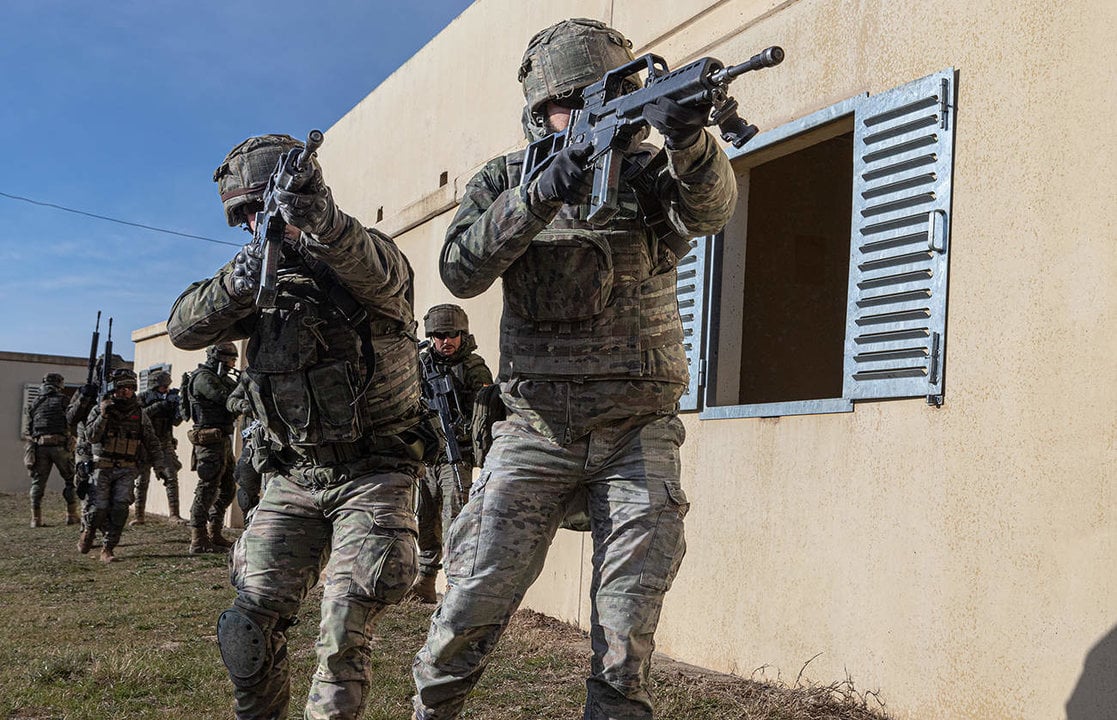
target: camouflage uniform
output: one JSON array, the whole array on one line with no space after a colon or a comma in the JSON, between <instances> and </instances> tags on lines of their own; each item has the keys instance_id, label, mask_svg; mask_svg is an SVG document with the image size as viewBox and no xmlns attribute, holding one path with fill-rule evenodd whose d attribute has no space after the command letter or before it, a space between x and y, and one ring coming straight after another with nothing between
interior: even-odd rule
<instances>
[{"instance_id":1,"label":"camouflage uniform","mask_svg":"<svg viewBox=\"0 0 1117 720\"><path fill-rule=\"evenodd\" d=\"M585 222L586 204L567 205L542 193L543 174L523 188L520 183L521 154L493 159L469 183L447 234L439 266L446 286L458 297L474 297L501 277L503 292L500 381L509 418L493 426L494 442L469 499L450 531L447 570L449 589L433 617L427 640L414 661L415 715L420 720L457 718L509 619L540 572L555 532L572 504L584 504L594 546L590 588L592 657L584 717L592 720L653 717L648 675L662 599L674 578L684 552L683 519L689 506L680 484L679 449L685 435L675 409L689 377L675 292L677 255L645 227L634 189L622 178L619 211L604 229ZM684 238L717 232L729 220L737 190L729 162L710 135L699 128L688 144L666 150L666 165L654 171L649 183L671 226ZM593 21L567 21L539 33L529 46L521 73L529 103L524 118L536 117L544 99L584 86L631 56L622 36ZM578 62L597 52L598 66L591 72L570 72L564 49ZM652 149L641 144L626 151L627 161L651 168ZM537 73L564 69L569 71L541 82ZM534 102L540 83L548 87Z\"/></svg>"},{"instance_id":2,"label":"camouflage uniform","mask_svg":"<svg viewBox=\"0 0 1117 720\"><path fill-rule=\"evenodd\" d=\"M23 415L21 436L27 439L25 451L25 464L31 477L30 498L32 515L31 527L42 526L41 506L47 483L52 467L57 468L64 484L63 496L67 506L67 524L73 524L78 518L78 506L74 482L74 459L70 429L66 414L68 399L62 391L64 380L60 374L50 373L44 377L38 398L28 404Z\"/></svg>"},{"instance_id":3,"label":"camouflage uniform","mask_svg":"<svg viewBox=\"0 0 1117 720\"><path fill-rule=\"evenodd\" d=\"M215 346L211 348L206 361L190 374L182 390L187 395L193 427L188 435L193 446L191 469L197 472L198 480L188 520L192 529L191 553L232 545L221 535L225 514L235 495L234 466L231 435L236 416L227 410L226 403L237 382L226 373L219 353L230 353L236 358L236 349L229 342L219 349Z\"/></svg>"},{"instance_id":4,"label":"camouflage uniform","mask_svg":"<svg viewBox=\"0 0 1117 720\"><path fill-rule=\"evenodd\" d=\"M448 374L453 380L457 402L458 417L454 417L454 424L458 431L456 439L463 455L455 473L454 465L449 463L441 446L437 458L427 464L419 486L417 512L418 516L419 578L416 586L425 581L429 583L433 595L433 579L442 567L443 545L443 533L458 515L470 491L474 462L471 439L469 432L475 396L480 388L493 382L492 375L483 358L475 352L477 346L473 335L469 334L464 311L456 306L436 306L428 314L445 307L455 308L463 320L452 329L461 333L461 345L453 356L447 357L431 348L422 350L433 362L433 366L440 375ZM437 330L428 319L427 326L428 337ZM434 600L428 595L425 599Z\"/></svg>"},{"instance_id":5,"label":"camouflage uniform","mask_svg":"<svg viewBox=\"0 0 1117 720\"><path fill-rule=\"evenodd\" d=\"M103 534L101 560L108 562L114 561L113 550L119 542L133 501L133 482L137 474L140 455L144 453L153 458L158 472L165 472L160 455L160 446L150 421L144 413L137 397L116 394L107 396L92 409L84 422L83 435L91 450L93 467L91 482L83 509L82 528L79 551L87 553L98 530ZM117 391L126 387L135 388L135 375L129 370L116 370L112 378Z\"/></svg>"},{"instance_id":6,"label":"camouflage uniform","mask_svg":"<svg viewBox=\"0 0 1117 720\"><path fill-rule=\"evenodd\" d=\"M233 607L221 615L217 636L234 688L237 718L286 718L290 690L286 632L309 590L321 579L324 586L317 651L318 660L305 710L305 718L357 718L362 714L371 680L367 646L377 616L404 596L416 573L414 489L424 445L414 433L421 420L411 270L404 256L391 240L337 210L315 164L310 170L276 186L285 190L277 203L286 221L304 232L283 246L274 308L255 304L255 249L247 247L212 278L191 285L176 302L167 326L176 346L197 349L218 340L248 338L246 382L253 415L266 425L270 461L275 468L250 522L231 554L231 580L238 593ZM242 199L258 200L278 158L286 169L297 155L298 142L287 136L252 138L233 150L216 174L231 226L245 221Z\"/></svg>"},{"instance_id":7,"label":"camouflage uniform","mask_svg":"<svg viewBox=\"0 0 1117 720\"><path fill-rule=\"evenodd\" d=\"M168 502L169 516L172 520L179 520L178 471L183 468L176 451L177 442L173 434L173 428L182 422L180 395L177 389L160 393L159 387L169 386L171 379L168 373L163 372L155 375L150 382L151 387L139 396L144 413L150 420L159 443L160 464L170 469L170 473L160 478L164 484ZM147 494L150 483L153 459L143 456L135 483L135 519L132 524L142 524L144 520Z\"/></svg>"}]
</instances>

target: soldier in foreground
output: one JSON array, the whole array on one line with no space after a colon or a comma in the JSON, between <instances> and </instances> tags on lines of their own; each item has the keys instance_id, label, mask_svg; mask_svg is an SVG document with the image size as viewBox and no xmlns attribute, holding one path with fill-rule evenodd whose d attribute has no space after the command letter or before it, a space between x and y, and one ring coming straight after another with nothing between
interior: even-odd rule
<instances>
[{"instance_id":1,"label":"soldier in foreground","mask_svg":"<svg viewBox=\"0 0 1117 720\"><path fill-rule=\"evenodd\" d=\"M238 383L229 374L236 364L238 353L233 342L221 342L207 348L205 362L184 378L182 391L188 413L194 425L187 435L193 446L191 469L197 472L198 482L190 512L191 540L190 553L224 552L233 545L221 534L225 515L235 495L233 472L235 463L232 451L232 433L236 416L227 409L226 402Z\"/></svg>"},{"instance_id":2,"label":"soldier in foreground","mask_svg":"<svg viewBox=\"0 0 1117 720\"><path fill-rule=\"evenodd\" d=\"M170 469L171 473L160 477L164 484L167 496L169 520L182 526L187 523L179 514L178 472L182 467L176 451L177 442L173 434L173 428L182 423L181 400L179 390L170 388L172 380L170 373L161 370L149 379L149 388L140 394L140 400L144 413L150 420L160 446L162 465ZM144 457L135 485L135 515L130 525L145 524L146 501L154 460Z\"/></svg>"},{"instance_id":3,"label":"soldier in foreground","mask_svg":"<svg viewBox=\"0 0 1117 720\"><path fill-rule=\"evenodd\" d=\"M295 622L299 605L322 576L323 594L317 650L318 660L305 709L306 718L358 718L362 714L372 677L366 648L377 616L404 597L416 574L414 489L424 445L417 433L422 418L412 304L412 273L405 257L389 237L368 229L337 208L316 162L298 141L284 134L253 137L233 148L215 174L229 226L246 225L264 237L281 239L277 274L261 278L261 266L267 267L257 244L248 245L213 277L191 285L175 303L167 327L175 346L193 350L217 342L248 338L246 375L253 416L265 423L274 472L232 556L231 575L238 597L218 622L218 641L234 687L237 719L286 717L290 691L286 630Z\"/></svg>"},{"instance_id":4,"label":"soldier in foreground","mask_svg":"<svg viewBox=\"0 0 1117 720\"><path fill-rule=\"evenodd\" d=\"M22 417L21 437L26 441L24 461L30 475L31 528L43 527L41 504L52 467L57 469L64 483L63 496L67 506L66 525L80 523L80 509L76 494L74 478L75 471L73 447L73 438L66 415L68 399L63 392L65 384L63 376L58 373L48 373L43 378L38 397L27 405Z\"/></svg>"},{"instance_id":5,"label":"soldier in foreground","mask_svg":"<svg viewBox=\"0 0 1117 720\"><path fill-rule=\"evenodd\" d=\"M130 369L119 369L112 372L110 383L99 403L90 412L84 423L84 435L91 448L93 465L90 485L83 510L82 529L78 544L79 553L85 554L90 551L98 531L103 532L101 560L107 563L116 561L114 552L126 523L133 498L133 482L137 474L141 451L146 453L159 473L169 472L161 456L161 447L136 395L136 376Z\"/></svg>"},{"instance_id":6,"label":"soldier in foreground","mask_svg":"<svg viewBox=\"0 0 1117 720\"><path fill-rule=\"evenodd\" d=\"M440 376L449 378L452 384L454 400L449 406L453 414L451 422L462 459L454 464L447 459L445 449L440 449L437 459L428 464L420 481L417 507L418 517L419 576L410 594L423 603L437 603L435 583L438 572L442 566L444 532L448 531L468 497L474 464L470 433L474 400L479 389L493 382L492 374L481 356L476 353L476 341L469 332L468 317L460 305L442 304L430 308L424 318L425 334L431 345L420 352L424 354L423 367L429 367ZM424 395L430 395L429 383L424 382Z\"/></svg>"},{"instance_id":7,"label":"soldier in foreground","mask_svg":"<svg viewBox=\"0 0 1117 720\"><path fill-rule=\"evenodd\" d=\"M591 628L592 657L584 717L591 720L653 717L648 678L659 611L684 554L683 519L689 506L680 484L679 450L685 432L675 410L689 378L675 290L677 255L644 221L649 210L661 210L676 233L684 238L718 232L728 220L736 200L736 184L728 159L704 127L708 114L663 98L644 114L666 140L666 164L653 163L655 148L636 141L625 150L617 214L601 229L584 220L592 182L587 145L566 146L533 180L521 185L522 153L493 159L469 182L439 258L442 280L457 297L475 297L501 278L504 300L500 338L502 395L509 417L493 428L493 444L469 499L451 530L447 563L448 590L433 617L426 643L413 662L415 719L422 720L457 718L509 619L540 572L553 537L573 501L585 497L592 537ZM592 20L569 20L543 30L531 40L519 71L526 100L525 131L533 140L564 129L582 100L581 89L632 58L629 42L618 32ZM637 191L627 171L646 176Z\"/></svg>"}]
</instances>

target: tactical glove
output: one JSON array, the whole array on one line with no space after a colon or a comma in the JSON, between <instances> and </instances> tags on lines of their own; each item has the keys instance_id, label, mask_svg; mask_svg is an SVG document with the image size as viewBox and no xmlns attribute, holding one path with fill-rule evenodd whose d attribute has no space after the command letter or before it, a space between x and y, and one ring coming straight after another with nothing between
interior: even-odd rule
<instances>
[{"instance_id":1,"label":"tactical glove","mask_svg":"<svg viewBox=\"0 0 1117 720\"><path fill-rule=\"evenodd\" d=\"M704 105L696 106L685 106L668 97L660 97L655 102L645 106L643 113L645 118L664 138L667 148L673 150L683 149L692 146L703 131L709 116L709 107Z\"/></svg>"},{"instance_id":2,"label":"tactical glove","mask_svg":"<svg viewBox=\"0 0 1117 720\"><path fill-rule=\"evenodd\" d=\"M312 158L305 169L297 170L297 159L301 150L295 147L282 159L276 173L271 180L279 210L285 221L321 242L328 243L337 238L344 230L347 224L346 216L337 209L330 190L325 184L317 161Z\"/></svg>"},{"instance_id":3,"label":"tactical glove","mask_svg":"<svg viewBox=\"0 0 1117 720\"><path fill-rule=\"evenodd\" d=\"M81 385L80 394L86 398L96 398L98 394L98 385L91 383Z\"/></svg>"},{"instance_id":4,"label":"tactical glove","mask_svg":"<svg viewBox=\"0 0 1117 720\"><path fill-rule=\"evenodd\" d=\"M244 298L255 293L259 285L262 263L262 255L260 247L254 243L248 243L235 255L232 274L226 277L226 288L234 298Z\"/></svg>"},{"instance_id":5,"label":"tactical glove","mask_svg":"<svg viewBox=\"0 0 1117 720\"><path fill-rule=\"evenodd\" d=\"M588 142L569 146L557 153L552 161L541 171L537 180L537 188L541 197L546 200L560 200L569 205L578 205L587 201L592 191L593 173L586 163L593 148Z\"/></svg>"}]
</instances>

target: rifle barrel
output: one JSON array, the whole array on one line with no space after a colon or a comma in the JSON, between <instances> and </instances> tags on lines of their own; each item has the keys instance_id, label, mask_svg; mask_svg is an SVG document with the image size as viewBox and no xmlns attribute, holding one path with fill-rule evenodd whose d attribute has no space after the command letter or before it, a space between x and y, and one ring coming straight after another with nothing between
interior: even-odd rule
<instances>
[{"instance_id":1,"label":"rifle barrel","mask_svg":"<svg viewBox=\"0 0 1117 720\"><path fill-rule=\"evenodd\" d=\"M710 79L716 84L721 85L747 72L774 66L779 64L783 61L785 54L782 48L778 46L772 46L767 48L741 64L724 69L713 74Z\"/></svg>"}]
</instances>

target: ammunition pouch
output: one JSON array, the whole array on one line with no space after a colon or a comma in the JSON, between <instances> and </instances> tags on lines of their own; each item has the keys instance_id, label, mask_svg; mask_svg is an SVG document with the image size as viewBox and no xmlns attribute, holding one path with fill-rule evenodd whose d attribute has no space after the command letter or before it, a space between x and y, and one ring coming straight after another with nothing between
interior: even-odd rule
<instances>
[{"instance_id":1,"label":"ammunition pouch","mask_svg":"<svg viewBox=\"0 0 1117 720\"><path fill-rule=\"evenodd\" d=\"M206 445L217 444L223 441L230 434L222 428L212 427L201 428L195 427L187 432L188 438L193 445Z\"/></svg>"}]
</instances>

